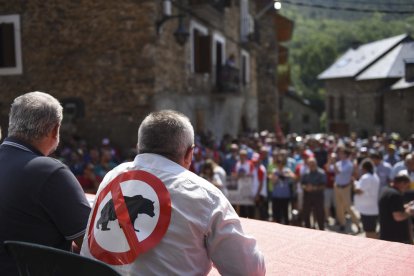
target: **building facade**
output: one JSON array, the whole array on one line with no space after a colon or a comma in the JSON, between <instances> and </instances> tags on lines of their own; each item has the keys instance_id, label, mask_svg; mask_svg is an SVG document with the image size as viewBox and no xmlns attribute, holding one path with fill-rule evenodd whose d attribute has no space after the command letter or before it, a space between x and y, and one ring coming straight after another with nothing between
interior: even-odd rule
<instances>
[{"instance_id":1,"label":"building facade","mask_svg":"<svg viewBox=\"0 0 414 276\"><path fill-rule=\"evenodd\" d=\"M275 40L274 16L269 9L271 1L225 0L216 1L200 0L133 0L105 1L87 0L55 2L37 0L29 1L0 1L0 18L2 41L0 65L0 88L2 95L0 102L0 125L6 131L10 103L17 95L36 90L50 93L61 101L65 111L61 134L65 137L76 135L95 143L108 136L116 145L135 146L137 128L145 115L154 110L173 109L187 114L198 132L211 132L219 140L225 133L234 136L245 130L267 129L274 125L273 120L259 125L261 109L271 116L277 116L278 96L275 84L277 60L277 48ZM264 11L260 19L264 27L260 30L255 17L258 11ZM257 100L271 93L271 100L260 104ZM262 76L261 71L265 64L270 71ZM261 58L268 55L271 61Z\"/></svg>"},{"instance_id":2,"label":"building facade","mask_svg":"<svg viewBox=\"0 0 414 276\"><path fill-rule=\"evenodd\" d=\"M296 133L300 135L306 134L319 133L321 129L320 128L320 116L315 108L311 105L310 101L303 98L292 91L288 91L279 98L281 108L280 119L282 123L282 127L286 133Z\"/></svg>"},{"instance_id":3,"label":"building facade","mask_svg":"<svg viewBox=\"0 0 414 276\"><path fill-rule=\"evenodd\" d=\"M408 35L404 34L366 44L350 49L335 61L332 65L319 75L319 79L324 80L326 91L327 130L331 132L346 135L354 132L362 136L371 135L380 132L397 132L405 136L411 135L414 126L409 115L412 102L406 101L412 99L410 94L412 80L406 76L411 71L406 69L409 64L408 60L414 58L414 44ZM401 82L404 85L396 85Z\"/></svg>"}]
</instances>

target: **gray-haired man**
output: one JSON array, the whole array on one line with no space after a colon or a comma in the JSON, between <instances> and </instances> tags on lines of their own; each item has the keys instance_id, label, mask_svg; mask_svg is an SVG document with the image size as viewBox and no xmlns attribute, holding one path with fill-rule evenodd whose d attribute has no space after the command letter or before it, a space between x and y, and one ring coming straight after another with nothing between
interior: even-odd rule
<instances>
[{"instance_id":1,"label":"gray-haired man","mask_svg":"<svg viewBox=\"0 0 414 276\"><path fill-rule=\"evenodd\" d=\"M62 119L62 108L60 104L55 98L48 94L40 92L31 92L16 98L12 104L9 119L8 136L0 147L0 267L1 275L18 275L17 268L14 261L5 252L3 245L4 240L15 240L36 243L63 249L70 250L73 241L80 247L83 239L89 214L90 208L82 189L75 177L65 165L58 161L47 156L57 148L59 141L59 130Z\"/></svg>"},{"instance_id":2,"label":"gray-haired man","mask_svg":"<svg viewBox=\"0 0 414 276\"><path fill-rule=\"evenodd\" d=\"M130 275L207 275L213 264L222 275L263 275L265 271L264 259L254 239L245 235L241 227L239 218L229 202L220 190L206 180L189 171L193 155L194 131L189 119L181 113L167 110L151 113L143 121L138 131L138 154L133 162L124 163L109 172L105 177L99 188L96 202L93 208L81 254L101 260L113 265L121 274Z\"/></svg>"}]
</instances>

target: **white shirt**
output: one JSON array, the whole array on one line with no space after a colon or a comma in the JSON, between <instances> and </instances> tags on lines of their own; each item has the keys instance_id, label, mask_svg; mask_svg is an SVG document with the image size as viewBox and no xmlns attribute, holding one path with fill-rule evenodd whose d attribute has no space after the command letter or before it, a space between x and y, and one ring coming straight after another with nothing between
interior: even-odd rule
<instances>
[{"instance_id":1,"label":"white shirt","mask_svg":"<svg viewBox=\"0 0 414 276\"><path fill-rule=\"evenodd\" d=\"M138 154L133 162L121 164L106 175L98 190L97 196L111 180L122 172L133 170L144 170L158 177L165 185L170 195L171 201L171 220L165 235L158 244L147 252L138 256L131 264L112 266L123 275L207 275L213 263L221 275L265 275L265 269L264 258L257 246L255 239L244 234L239 218L232 206L219 189L207 181L168 159L156 154ZM88 244L88 236L86 234L81 251L81 255L92 257ZM90 227L96 227L88 222L87 234Z\"/></svg>"},{"instance_id":2,"label":"white shirt","mask_svg":"<svg viewBox=\"0 0 414 276\"><path fill-rule=\"evenodd\" d=\"M257 195L258 194L264 197L267 197L267 188L266 184L267 178L267 173L265 167L262 165L259 166L261 167L255 167L253 171L253 183L251 192L253 197ZM261 181L262 182L262 186L259 192L258 190L260 186L259 171L260 168L262 170L263 173Z\"/></svg>"},{"instance_id":3,"label":"white shirt","mask_svg":"<svg viewBox=\"0 0 414 276\"><path fill-rule=\"evenodd\" d=\"M372 174L366 173L361 177L359 181L356 182L356 188L362 190L362 194L354 194L354 203L355 207L361 214L366 215L378 215L379 213L378 205L378 201L380 181L376 174Z\"/></svg>"}]
</instances>

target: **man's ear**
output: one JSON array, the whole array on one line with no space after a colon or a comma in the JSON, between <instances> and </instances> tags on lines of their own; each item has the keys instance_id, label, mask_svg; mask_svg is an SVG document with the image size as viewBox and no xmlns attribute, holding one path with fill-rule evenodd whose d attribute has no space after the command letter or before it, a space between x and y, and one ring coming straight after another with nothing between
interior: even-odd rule
<instances>
[{"instance_id":1,"label":"man's ear","mask_svg":"<svg viewBox=\"0 0 414 276\"><path fill-rule=\"evenodd\" d=\"M184 167L188 169L190 168L192 162L194 147L188 147L184 156Z\"/></svg>"},{"instance_id":2,"label":"man's ear","mask_svg":"<svg viewBox=\"0 0 414 276\"><path fill-rule=\"evenodd\" d=\"M51 134L53 138L55 138L59 136L59 134L60 124L56 124L54 128L52 130Z\"/></svg>"}]
</instances>

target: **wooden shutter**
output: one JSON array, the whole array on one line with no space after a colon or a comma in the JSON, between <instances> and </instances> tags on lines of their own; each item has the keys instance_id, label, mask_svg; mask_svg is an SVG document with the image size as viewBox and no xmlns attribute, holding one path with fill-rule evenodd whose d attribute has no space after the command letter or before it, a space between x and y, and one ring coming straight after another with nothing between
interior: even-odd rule
<instances>
[{"instance_id":1,"label":"wooden shutter","mask_svg":"<svg viewBox=\"0 0 414 276\"><path fill-rule=\"evenodd\" d=\"M199 47L200 53L199 51L200 56L199 59L200 63L199 66L199 73L210 73L211 71L211 43L211 36L200 36L199 39Z\"/></svg>"}]
</instances>

